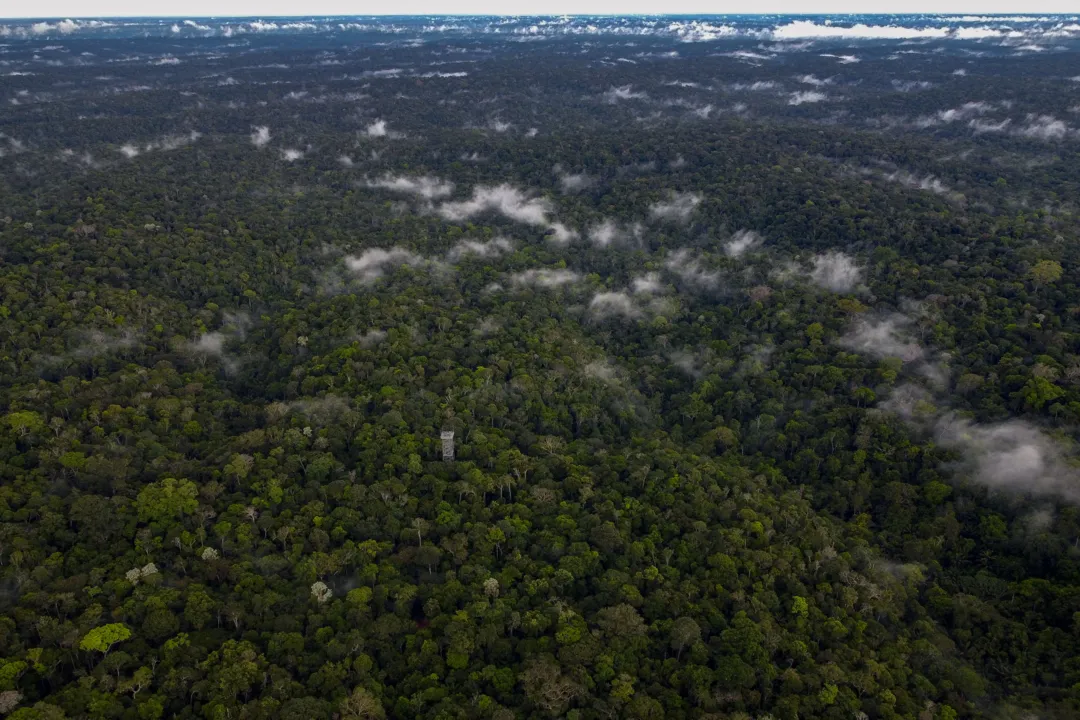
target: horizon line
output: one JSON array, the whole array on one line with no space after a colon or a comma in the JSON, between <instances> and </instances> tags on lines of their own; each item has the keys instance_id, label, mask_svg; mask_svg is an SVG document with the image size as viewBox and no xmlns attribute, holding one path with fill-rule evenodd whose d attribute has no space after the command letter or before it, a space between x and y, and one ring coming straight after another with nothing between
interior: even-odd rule
<instances>
[{"instance_id":1,"label":"horizon line","mask_svg":"<svg viewBox=\"0 0 1080 720\"><path fill-rule=\"evenodd\" d=\"M1080 12L1049 11L983 12L927 12L923 11L889 12L846 12L822 11L818 12L729 12L725 13L705 12L668 12L648 13L632 12L618 13L600 12L506 13L490 12L480 13L458 12L424 13L320 13L298 14L232 14L210 15L204 14L156 15L152 14L84 15L0 16L0 22L24 22L58 20L125 20L140 19L173 20L193 19L206 20L298 18L390 18L467 17L481 18L494 17L508 18L617 17L821 17L911 17L919 16L943 17L961 17L979 15L1006 17L1012 16L1019 17L1046 16L1074 17L1080 16Z\"/></svg>"}]
</instances>

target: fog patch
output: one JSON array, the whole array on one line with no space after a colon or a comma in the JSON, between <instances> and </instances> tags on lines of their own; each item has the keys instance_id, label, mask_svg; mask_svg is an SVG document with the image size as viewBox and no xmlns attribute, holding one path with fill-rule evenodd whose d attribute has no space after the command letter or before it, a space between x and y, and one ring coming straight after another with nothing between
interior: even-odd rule
<instances>
[{"instance_id":1,"label":"fog patch","mask_svg":"<svg viewBox=\"0 0 1080 720\"><path fill-rule=\"evenodd\" d=\"M705 268L701 257L692 255L688 249L681 249L669 255L664 264L666 269L676 275L687 285L697 289L712 290L719 286L720 276L719 272L709 270Z\"/></svg>"},{"instance_id":2,"label":"fog patch","mask_svg":"<svg viewBox=\"0 0 1080 720\"><path fill-rule=\"evenodd\" d=\"M696 355L686 350L676 350L668 353L668 359L671 361L672 365L693 379L700 379L704 374L703 365Z\"/></svg>"},{"instance_id":3,"label":"fog patch","mask_svg":"<svg viewBox=\"0 0 1080 720\"><path fill-rule=\"evenodd\" d=\"M832 251L814 257L812 261L813 266L809 274L810 281L819 287L839 293L851 292L862 280L863 271L850 256L841 252Z\"/></svg>"},{"instance_id":4,"label":"fog patch","mask_svg":"<svg viewBox=\"0 0 1080 720\"><path fill-rule=\"evenodd\" d=\"M133 143L127 143L117 150L128 159L132 159L144 152L165 151L175 150L194 143L200 138L201 134L195 131L191 131L187 134L166 135L158 140L148 142L140 146Z\"/></svg>"},{"instance_id":5,"label":"fog patch","mask_svg":"<svg viewBox=\"0 0 1080 720\"><path fill-rule=\"evenodd\" d=\"M308 398L303 398L286 403L287 411L299 414L317 425L325 425L339 418L350 410L349 398L336 395L327 395L322 397Z\"/></svg>"},{"instance_id":6,"label":"fog patch","mask_svg":"<svg viewBox=\"0 0 1080 720\"><path fill-rule=\"evenodd\" d=\"M858 319L850 330L837 342L843 347L880 358L897 357L906 362L917 362L924 358L925 352L919 344L905 338L906 332L913 320L899 312L883 316Z\"/></svg>"},{"instance_id":7,"label":"fog patch","mask_svg":"<svg viewBox=\"0 0 1080 720\"><path fill-rule=\"evenodd\" d=\"M618 379L616 369L607 359L601 359L589 363L582 368L583 374L588 377L609 384L618 384Z\"/></svg>"},{"instance_id":8,"label":"fog patch","mask_svg":"<svg viewBox=\"0 0 1080 720\"><path fill-rule=\"evenodd\" d=\"M645 275L634 278L631 282L631 289L634 294L654 294L659 292L663 289L663 285L661 281L658 273L650 272Z\"/></svg>"},{"instance_id":9,"label":"fog patch","mask_svg":"<svg viewBox=\"0 0 1080 720\"><path fill-rule=\"evenodd\" d=\"M1029 114L1026 119L1026 124L1015 131L1017 135L1028 138L1045 141L1059 141L1065 139L1069 132L1069 128L1066 123L1051 116Z\"/></svg>"},{"instance_id":10,"label":"fog patch","mask_svg":"<svg viewBox=\"0 0 1080 720\"><path fill-rule=\"evenodd\" d=\"M827 57L836 59L839 64L852 64L861 62L860 58L854 55L837 55L825 53L826 54L820 54L820 57Z\"/></svg>"},{"instance_id":11,"label":"fog patch","mask_svg":"<svg viewBox=\"0 0 1080 720\"><path fill-rule=\"evenodd\" d=\"M473 256L483 258L491 258L513 251L513 244L507 238L497 237L487 242L472 240L462 240L451 249L448 255L449 259L455 262L467 256Z\"/></svg>"},{"instance_id":12,"label":"fog patch","mask_svg":"<svg viewBox=\"0 0 1080 720\"><path fill-rule=\"evenodd\" d=\"M631 84L619 87L612 87L602 95L606 103L614 104L622 100L647 99L648 95L644 92L634 92Z\"/></svg>"},{"instance_id":13,"label":"fog patch","mask_svg":"<svg viewBox=\"0 0 1080 720\"><path fill-rule=\"evenodd\" d=\"M771 81L757 81L748 84L744 83L735 83L731 85L731 90L742 91L749 91L758 92L772 90L778 88L778 83Z\"/></svg>"},{"instance_id":14,"label":"fog patch","mask_svg":"<svg viewBox=\"0 0 1080 720\"><path fill-rule=\"evenodd\" d=\"M373 138L388 137L390 133L387 127L387 121L379 119L371 123L365 128L364 133L367 136Z\"/></svg>"},{"instance_id":15,"label":"fog patch","mask_svg":"<svg viewBox=\"0 0 1080 720\"><path fill-rule=\"evenodd\" d=\"M453 191L454 187L453 183L430 176L420 176L414 177L385 174L380 178L367 183L369 187L386 189L395 192L415 195L428 200L433 200L449 196Z\"/></svg>"},{"instance_id":16,"label":"fog patch","mask_svg":"<svg viewBox=\"0 0 1080 720\"><path fill-rule=\"evenodd\" d=\"M891 83L894 88L895 89L900 92L910 92L920 90L926 90L933 87L933 83L926 81L908 81L893 79Z\"/></svg>"},{"instance_id":17,"label":"fog patch","mask_svg":"<svg viewBox=\"0 0 1080 720\"><path fill-rule=\"evenodd\" d=\"M458 202L446 202L438 208L438 213L448 220L459 222L485 212L495 212L514 221L529 225L547 228L551 236L556 242L565 243L577 236L574 232L549 217L553 210L551 200L532 197L508 184L496 186L475 186L471 199Z\"/></svg>"},{"instance_id":18,"label":"fog patch","mask_svg":"<svg viewBox=\"0 0 1080 720\"><path fill-rule=\"evenodd\" d=\"M993 490L1026 494L1038 497L1053 497L1080 504L1080 478L1075 468L1069 464L1060 446L1032 425L1018 420L1010 420L1002 423L981 425L949 413L938 420L935 429L935 436L938 443L961 454L973 480Z\"/></svg>"},{"instance_id":19,"label":"fog patch","mask_svg":"<svg viewBox=\"0 0 1080 720\"><path fill-rule=\"evenodd\" d=\"M366 250L358 256L352 255L345 257L344 261L346 266L362 284L371 284L383 276L387 271L403 265L418 266L425 262L421 256L399 247L395 247L388 250L379 248L373 248Z\"/></svg>"},{"instance_id":20,"label":"fog patch","mask_svg":"<svg viewBox=\"0 0 1080 720\"><path fill-rule=\"evenodd\" d=\"M590 316L596 320L601 320L616 317L633 320L642 317L643 313L636 305L631 297L626 292L603 292L595 295L590 302L588 308Z\"/></svg>"},{"instance_id":21,"label":"fog patch","mask_svg":"<svg viewBox=\"0 0 1080 720\"><path fill-rule=\"evenodd\" d=\"M641 225L636 223L628 226L620 226L614 221L610 219L605 219L601 223L590 228L587 234L589 240L596 247L604 248L619 244L637 243L640 239L643 229Z\"/></svg>"},{"instance_id":22,"label":"fog patch","mask_svg":"<svg viewBox=\"0 0 1080 720\"><path fill-rule=\"evenodd\" d=\"M220 357L224 352L224 348L225 344L228 339L226 335L220 332L215 331L202 334L196 340L189 343L189 349L197 353Z\"/></svg>"},{"instance_id":23,"label":"fog patch","mask_svg":"<svg viewBox=\"0 0 1080 720\"><path fill-rule=\"evenodd\" d=\"M827 99L827 95L818 91L800 91L789 94L788 105L796 106L808 103L816 103L821 102Z\"/></svg>"},{"instance_id":24,"label":"fog patch","mask_svg":"<svg viewBox=\"0 0 1080 720\"><path fill-rule=\"evenodd\" d=\"M387 335L385 331L378 329L373 329L363 333L356 335L356 342L363 348L369 349L374 347L382 342L386 339Z\"/></svg>"},{"instance_id":25,"label":"fog patch","mask_svg":"<svg viewBox=\"0 0 1080 720\"><path fill-rule=\"evenodd\" d=\"M1029 532L1038 533L1047 531L1052 525L1055 519L1055 513L1053 508L1049 507L1033 511L1022 518L1025 529Z\"/></svg>"},{"instance_id":26,"label":"fog patch","mask_svg":"<svg viewBox=\"0 0 1080 720\"><path fill-rule=\"evenodd\" d=\"M572 174L574 173L560 173L558 182L561 191L565 193L577 193L590 187L595 183L595 179L584 173ZM560 172L557 168L555 172Z\"/></svg>"},{"instance_id":27,"label":"fog patch","mask_svg":"<svg viewBox=\"0 0 1080 720\"><path fill-rule=\"evenodd\" d=\"M971 129L977 134L1005 132L1012 123L1011 119L1007 118L995 123L990 121L979 119L972 119L968 124Z\"/></svg>"},{"instance_id":28,"label":"fog patch","mask_svg":"<svg viewBox=\"0 0 1080 720\"><path fill-rule=\"evenodd\" d=\"M512 284L518 287L531 286L545 288L555 288L577 282L580 278L580 274L564 269L531 269L512 275L510 279Z\"/></svg>"},{"instance_id":29,"label":"fog patch","mask_svg":"<svg viewBox=\"0 0 1080 720\"><path fill-rule=\"evenodd\" d=\"M934 115L917 118L914 123L916 127L925 128L957 122L966 122L996 110L1000 107L1008 107L1010 103L1003 103L999 104L982 101L970 101L956 108L940 111Z\"/></svg>"},{"instance_id":30,"label":"fog patch","mask_svg":"<svg viewBox=\"0 0 1080 720\"><path fill-rule=\"evenodd\" d=\"M774 346L770 344L753 345L747 354L742 360L736 370L736 375L740 377L751 376L755 376L763 374L768 368L771 357L775 350Z\"/></svg>"},{"instance_id":31,"label":"fog patch","mask_svg":"<svg viewBox=\"0 0 1080 720\"><path fill-rule=\"evenodd\" d=\"M271 138L270 129L266 126L255 126L251 135L251 142L258 148L265 147L270 142Z\"/></svg>"},{"instance_id":32,"label":"fog patch","mask_svg":"<svg viewBox=\"0 0 1080 720\"><path fill-rule=\"evenodd\" d=\"M683 223L688 222L693 212L702 201L701 194L688 192L684 193L669 191L667 199L653 203L649 208L650 214L653 218L666 221Z\"/></svg>"},{"instance_id":33,"label":"fog patch","mask_svg":"<svg viewBox=\"0 0 1080 720\"><path fill-rule=\"evenodd\" d=\"M908 188L930 192L944 197L954 202L962 202L966 199L963 194L951 189L939 179L931 175L919 177L905 171L895 171L897 172L882 174L885 180L897 183Z\"/></svg>"},{"instance_id":34,"label":"fog patch","mask_svg":"<svg viewBox=\"0 0 1080 720\"><path fill-rule=\"evenodd\" d=\"M748 230L741 230L736 232L728 242L724 246L724 251L727 256L733 258L739 258L746 253L759 247L763 244L764 240L758 233Z\"/></svg>"}]
</instances>

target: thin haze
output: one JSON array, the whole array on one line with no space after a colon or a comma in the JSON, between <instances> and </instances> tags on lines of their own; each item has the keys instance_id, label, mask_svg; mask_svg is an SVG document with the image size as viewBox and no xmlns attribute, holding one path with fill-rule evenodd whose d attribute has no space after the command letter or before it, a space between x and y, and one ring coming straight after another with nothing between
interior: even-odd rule
<instances>
[{"instance_id":1,"label":"thin haze","mask_svg":"<svg viewBox=\"0 0 1080 720\"><path fill-rule=\"evenodd\" d=\"M344 15L580 15L735 14L745 13L745 5L733 2L719 3L706 0L681 0L665 3L654 0L530 0L508 3L497 0L460 0L450 3L433 0L405 0L392 4L343 0L315 0L303 3L293 0L173 0L151 3L143 0L45 0L31 4L0 3L0 17L23 18L132 17L256 17ZM841 14L864 13L902 14L908 13L949 14L1076 13L1076 0L1036 0L1024 4L1015 0L889 0L869 6L856 0L819 0L810 4L793 0L766 0L753 8L756 14Z\"/></svg>"}]
</instances>

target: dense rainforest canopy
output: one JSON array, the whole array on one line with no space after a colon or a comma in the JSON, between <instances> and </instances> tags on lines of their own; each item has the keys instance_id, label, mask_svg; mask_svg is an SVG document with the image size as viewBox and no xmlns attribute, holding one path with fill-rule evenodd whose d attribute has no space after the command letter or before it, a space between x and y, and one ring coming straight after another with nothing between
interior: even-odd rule
<instances>
[{"instance_id":1,"label":"dense rainforest canopy","mask_svg":"<svg viewBox=\"0 0 1080 720\"><path fill-rule=\"evenodd\" d=\"M1052 720L1080 717L1080 472L1073 454L1080 422L1080 30L1074 18L963 24L943 35L925 24L845 33L805 19L801 31L720 31L715 23L584 22L386 23L164 21L158 31L76 21L0 26L0 715L26 719L493 718ZM454 459L444 462L442 432L454 431Z\"/></svg>"}]
</instances>

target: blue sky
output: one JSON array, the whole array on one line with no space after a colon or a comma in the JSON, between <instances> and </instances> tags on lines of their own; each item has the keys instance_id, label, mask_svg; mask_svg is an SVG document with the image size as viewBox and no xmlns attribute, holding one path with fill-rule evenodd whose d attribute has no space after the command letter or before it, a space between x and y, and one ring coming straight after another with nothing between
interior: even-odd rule
<instances>
[{"instance_id":1,"label":"blue sky","mask_svg":"<svg viewBox=\"0 0 1080 720\"><path fill-rule=\"evenodd\" d=\"M390 2L367 0L173 0L43 0L23 3L12 0L0 0L0 17L51 18L144 16L206 17L241 16L413 14L642 14L673 13L696 14L719 13L951 13L985 15L1059 13L1080 13L1080 3L1076 0L904 0L813 0L809 2L792 0L759 0L753 3L709 0L398 0Z\"/></svg>"}]
</instances>

